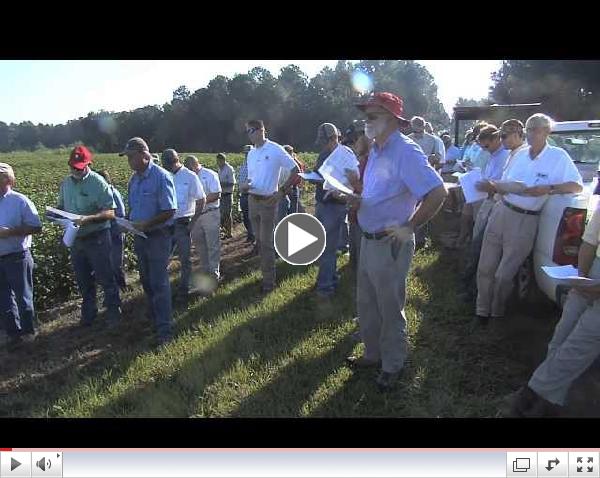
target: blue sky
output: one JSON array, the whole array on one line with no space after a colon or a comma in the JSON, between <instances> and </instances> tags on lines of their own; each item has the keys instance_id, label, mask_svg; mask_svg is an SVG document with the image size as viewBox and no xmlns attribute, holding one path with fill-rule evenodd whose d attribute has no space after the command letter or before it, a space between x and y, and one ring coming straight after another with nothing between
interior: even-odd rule
<instances>
[{"instance_id":1,"label":"blue sky","mask_svg":"<svg viewBox=\"0 0 600 478\"><path fill-rule=\"evenodd\" d=\"M220 74L231 77L237 73L244 73L256 66L263 66L276 75L283 66L293 63L297 65L311 78L324 67L335 65L337 60L152 60L147 61L113 60L0 60L0 121L17 123L28 120L37 123L59 124L85 115L92 110L122 111L153 104L161 105L171 100L173 90L184 83L191 91L205 86L211 79ZM416 60L427 68L434 77L439 90L439 96L449 114L459 96L478 99L486 96L491 83L490 74L501 66L501 60Z\"/></svg>"}]
</instances>

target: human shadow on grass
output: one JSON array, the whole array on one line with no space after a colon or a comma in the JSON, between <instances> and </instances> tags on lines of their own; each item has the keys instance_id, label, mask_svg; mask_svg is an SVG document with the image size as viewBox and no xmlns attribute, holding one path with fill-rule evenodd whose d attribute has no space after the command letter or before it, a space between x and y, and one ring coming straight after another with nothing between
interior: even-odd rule
<instances>
[{"instance_id":1,"label":"human shadow on grass","mask_svg":"<svg viewBox=\"0 0 600 478\"><path fill-rule=\"evenodd\" d=\"M322 355L308 359L300 357L279 371L277 377L246 398L231 412L231 416L238 417L301 417L302 408L320 388L326 384L327 379L344 365L340 361L340 357L347 353L353 348L354 342L350 336L345 336L342 340L338 341L334 347Z\"/></svg>"},{"instance_id":2,"label":"human shadow on grass","mask_svg":"<svg viewBox=\"0 0 600 478\"><path fill-rule=\"evenodd\" d=\"M2 362L2 377L14 377L15 382L7 382L0 392L0 416L26 416L56 414L50 407L59 397L67 397L81 382L99 380L108 371L115 371L117 378L141 354L154 349L154 325L145 315L145 298L141 295L123 304L124 321L115 334L102 330L102 315L98 317L98 323L90 328L81 329L67 326L43 336L36 343L20 352L22 354L30 350L30 360ZM203 300L191 307L187 312L175 316L176 334L186 330L199 321L213 322L223 311L244 308L263 299L258 293L260 286L258 280L253 280L227 294L220 294ZM296 269L283 269L279 275L284 279L301 272Z\"/></svg>"},{"instance_id":3,"label":"human shadow on grass","mask_svg":"<svg viewBox=\"0 0 600 478\"><path fill-rule=\"evenodd\" d=\"M324 308L318 304L311 288L303 291L287 291L294 296L274 312L256 314L234 327L223 339L185 361L181 367L167 378L131 389L106 405L93 410L94 416L118 416L124 413L130 416L179 416L210 415L214 413L209 404L211 397L210 387L216 385L220 378L238 364L251 363L260 366L280 359L297 345L312 335L316 328L342 323L345 319L338 314L339 308L334 304ZM287 269L292 276L294 268L283 267L282 280Z\"/></svg>"},{"instance_id":4,"label":"human shadow on grass","mask_svg":"<svg viewBox=\"0 0 600 478\"><path fill-rule=\"evenodd\" d=\"M538 363L543 356L556 319L547 315L547 310L540 307L540 316L525 315L515 306L505 319L492 321L486 328L473 321L474 308L459 301L456 288L459 283L458 270L447 258L439 256L427 266L418 271L419 278L430 290L431 301L420 304L422 319L413 340L413 355L415 363L423 367L425 376L419 387L422 400L426 402L432 416L497 416L497 405L503 396L512 391L533 364Z\"/></svg>"},{"instance_id":5,"label":"human shadow on grass","mask_svg":"<svg viewBox=\"0 0 600 478\"><path fill-rule=\"evenodd\" d=\"M540 362L553 326L548 317L534 317L518 316L486 329L474 329L471 322L472 310L457 299L458 274L456 264L447 257L438 255L425 266L414 266L409 281L418 281L417 290L425 290L423 296L412 298L408 289L407 306L411 321L409 355L398 384L391 391L381 395L377 393L372 372L361 371L353 372L353 378L314 410L313 415L376 416L496 416L496 403L503 393L511 391L511 385L525 375L531 363Z\"/></svg>"}]
</instances>

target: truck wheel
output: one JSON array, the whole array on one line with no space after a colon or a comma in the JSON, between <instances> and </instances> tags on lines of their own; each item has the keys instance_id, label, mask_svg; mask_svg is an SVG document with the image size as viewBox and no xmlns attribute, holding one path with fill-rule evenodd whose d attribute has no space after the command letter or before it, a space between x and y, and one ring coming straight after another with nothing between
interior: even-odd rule
<instances>
[{"instance_id":1,"label":"truck wheel","mask_svg":"<svg viewBox=\"0 0 600 478\"><path fill-rule=\"evenodd\" d=\"M535 275L533 269L533 257L530 255L519 268L517 275L515 279L516 297L519 302L529 305L534 304L540 300L541 292L535 280Z\"/></svg>"}]
</instances>

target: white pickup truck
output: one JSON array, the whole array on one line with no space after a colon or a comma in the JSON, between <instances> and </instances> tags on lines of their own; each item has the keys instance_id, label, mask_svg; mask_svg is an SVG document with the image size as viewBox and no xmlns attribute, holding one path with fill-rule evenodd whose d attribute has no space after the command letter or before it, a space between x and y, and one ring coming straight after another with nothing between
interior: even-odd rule
<instances>
[{"instance_id":1,"label":"white pickup truck","mask_svg":"<svg viewBox=\"0 0 600 478\"><path fill-rule=\"evenodd\" d=\"M581 174L584 182L584 189L580 194L551 196L542 210L537 237L533 252L521 267L516 277L516 295L519 300L527 302L537 301L541 292L560 307L563 305L568 289L549 277L541 270L541 266L577 265L578 252L585 225L596 207L600 196L593 194L598 182L598 173L600 162L600 120L557 122L549 139L550 144L563 148L568 152Z\"/></svg>"}]
</instances>

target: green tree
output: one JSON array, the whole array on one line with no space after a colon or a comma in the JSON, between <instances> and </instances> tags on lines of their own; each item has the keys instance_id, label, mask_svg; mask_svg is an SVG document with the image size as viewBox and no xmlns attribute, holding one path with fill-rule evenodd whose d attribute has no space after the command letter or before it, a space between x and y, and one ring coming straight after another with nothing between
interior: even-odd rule
<instances>
[{"instance_id":1,"label":"green tree","mask_svg":"<svg viewBox=\"0 0 600 478\"><path fill-rule=\"evenodd\" d=\"M501 68L492 75L493 84L490 90L490 95L496 103L527 103L542 102L542 108L556 120L560 121L590 119L597 118L600 107L600 61L542 60L508 60L503 62Z\"/></svg>"}]
</instances>

